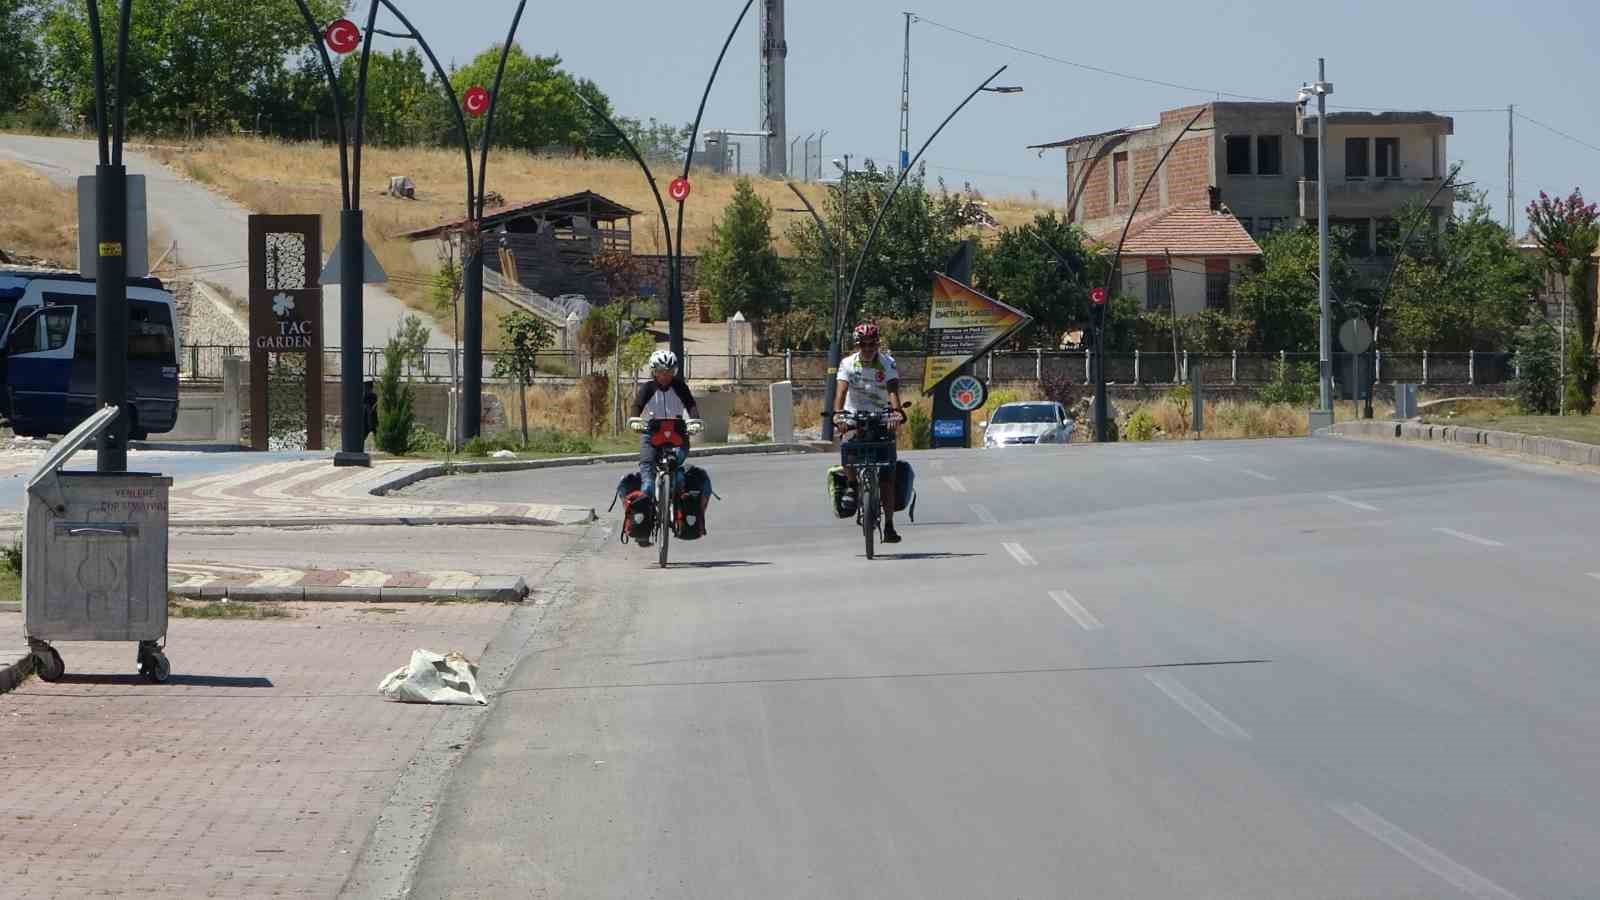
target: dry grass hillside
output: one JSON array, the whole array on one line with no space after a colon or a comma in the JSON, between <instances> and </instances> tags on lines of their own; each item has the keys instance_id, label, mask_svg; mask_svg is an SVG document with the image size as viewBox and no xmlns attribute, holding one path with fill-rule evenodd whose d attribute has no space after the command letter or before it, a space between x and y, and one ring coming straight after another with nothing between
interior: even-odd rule
<instances>
[{"instance_id":1,"label":"dry grass hillside","mask_svg":"<svg viewBox=\"0 0 1600 900\"><path fill-rule=\"evenodd\" d=\"M75 193L56 186L33 170L18 163L0 161L0 228L0 253L19 263L43 263L62 268L77 268L77 207Z\"/></svg>"},{"instance_id":2,"label":"dry grass hillside","mask_svg":"<svg viewBox=\"0 0 1600 900\"><path fill-rule=\"evenodd\" d=\"M337 214L340 207L338 156L334 147L311 143L290 143L248 138L223 138L184 147L155 148L151 151L173 168L225 194L252 210L271 213L320 212L324 217L323 237L329 250L338 233ZM392 278L389 288L409 303L428 308L419 283L430 272L416 261L405 242L388 237L407 230L461 217L465 203L464 168L461 152L434 148L368 148L363 152L363 206L367 213L369 241ZM647 255L667 252L653 196L638 167L630 161L545 157L499 149L490 155L487 188L514 203L592 190L644 213L634 220L634 252ZM734 191L735 178L699 173L693 178L694 192L685 207L684 252L694 255L702 249ZM1029 221L1042 207L1010 200L993 202L989 209L1004 226ZM797 207L794 196L781 182L756 179L756 191L776 208ZM417 187L417 200L393 199L382 194L390 176L411 176ZM792 252L785 235L789 222L804 216L777 212L774 224L780 254ZM821 203L825 189L816 184L802 186L813 203ZM655 172L661 191L676 173L665 169ZM676 210L668 198L668 210L675 220Z\"/></svg>"}]
</instances>

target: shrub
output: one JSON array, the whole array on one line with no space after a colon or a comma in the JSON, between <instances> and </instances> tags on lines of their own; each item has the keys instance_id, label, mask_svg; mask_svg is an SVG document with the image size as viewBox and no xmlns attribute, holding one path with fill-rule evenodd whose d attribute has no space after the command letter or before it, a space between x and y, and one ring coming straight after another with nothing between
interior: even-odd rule
<instances>
[{"instance_id":1,"label":"shrub","mask_svg":"<svg viewBox=\"0 0 1600 900\"><path fill-rule=\"evenodd\" d=\"M1298 364L1285 371L1281 371L1275 380L1262 387L1258 394L1258 399L1264 404L1287 404L1293 406L1308 406L1317 398L1319 391L1317 364L1307 362Z\"/></svg>"},{"instance_id":2,"label":"shrub","mask_svg":"<svg viewBox=\"0 0 1600 900\"><path fill-rule=\"evenodd\" d=\"M580 380L580 387L584 400L588 433L592 436L597 434L610 418L611 400L609 393L609 379L606 374L597 372L583 376Z\"/></svg>"},{"instance_id":3,"label":"shrub","mask_svg":"<svg viewBox=\"0 0 1600 900\"><path fill-rule=\"evenodd\" d=\"M0 568L20 577L22 573L23 563L23 544L21 538L16 538L10 546L0 547Z\"/></svg>"},{"instance_id":4,"label":"shrub","mask_svg":"<svg viewBox=\"0 0 1600 900\"><path fill-rule=\"evenodd\" d=\"M448 444L444 437L420 423L415 423L411 434L410 447L411 452L420 453L442 453L448 450Z\"/></svg>"},{"instance_id":5,"label":"shrub","mask_svg":"<svg viewBox=\"0 0 1600 900\"><path fill-rule=\"evenodd\" d=\"M912 449L927 449L931 447L931 414L920 404L915 404L908 412L907 427L909 431Z\"/></svg>"},{"instance_id":6,"label":"shrub","mask_svg":"<svg viewBox=\"0 0 1600 900\"><path fill-rule=\"evenodd\" d=\"M410 385L402 381L401 374L407 350L400 340L392 338L384 350L384 371L378 387L379 403L376 442L380 450L400 457L410 452L415 419L413 390Z\"/></svg>"},{"instance_id":7,"label":"shrub","mask_svg":"<svg viewBox=\"0 0 1600 900\"><path fill-rule=\"evenodd\" d=\"M1520 374L1513 387L1514 395L1521 410L1528 414L1555 414L1559 409L1560 374L1556 358L1557 339L1553 328L1548 321L1542 319L1521 329L1516 339L1516 364Z\"/></svg>"},{"instance_id":8,"label":"shrub","mask_svg":"<svg viewBox=\"0 0 1600 900\"><path fill-rule=\"evenodd\" d=\"M1156 436L1157 425L1155 419L1148 408L1140 407L1129 417L1122 433L1126 439L1132 441L1150 441Z\"/></svg>"},{"instance_id":9,"label":"shrub","mask_svg":"<svg viewBox=\"0 0 1600 900\"><path fill-rule=\"evenodd\" d=\"M1567 411L1588 415L1593 409L1595 385L1600 378L1594 359L1587 353L1580 338L1575 335L1569 338L1567 350L1565 395Z\"/></svg>"}]
</instances>

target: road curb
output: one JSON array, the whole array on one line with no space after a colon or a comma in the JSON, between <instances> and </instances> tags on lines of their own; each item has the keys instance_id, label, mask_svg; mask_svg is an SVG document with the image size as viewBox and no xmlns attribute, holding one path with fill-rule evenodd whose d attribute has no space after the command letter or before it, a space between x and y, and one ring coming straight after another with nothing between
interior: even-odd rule
<instances>
[{"instance_id":1,"label":"road curb","mask_svg":"<svg viewBox=\"0 0 1600 900\"><path fill-rule=\"evenodd\" d=\"M1600 466L1600 446L1562 439L1462 426L1414 422L1374 421L1337 423L1325 432L1334 437L1387 440L1402 442L1424 442L1443 443L1458 446L1479 446L1572 464Z\"/></svg>"},{"instance_id":2,"label":"road curb","mask_svg":"<svg viewBox=\"0 0 1600 900\"><path fill-rule=\"evenodd\" d=\"M381 482L368 490L373 495L384 496L425 480L455 475L486 474L592 465L635 462L638 458L636 452L536 460L449 462L426 466ZM690 458L819 452L816 447L803 443L772 443L713 447L693 450Z\"/></svg>"},{"instance_id":3,"label":"road curb","mask_svg":"<svg viewBox=\"0 0 1600 900\"><path fill-rule=\"evenodd\" d=\"M518 576L484 576L475 587L460 588L304 586L264 587L212 585L173 589L172 594L184 599L205 601L258 602L421 603L455 599L497 602L521 603L530 591L525 579Z\"/></svg>"},{"instance_id":4,"label":"road curb","mask_svg":"<svg viewBox=\"0 0 1600 900\"><path fill-rule=\"evenodd\" d=\"M0 694L4 694L14 689L24 682L33 673L34 665L34 659L31 653L27 653L17 660L0 663Z\"/></svg>"}]
</instances>

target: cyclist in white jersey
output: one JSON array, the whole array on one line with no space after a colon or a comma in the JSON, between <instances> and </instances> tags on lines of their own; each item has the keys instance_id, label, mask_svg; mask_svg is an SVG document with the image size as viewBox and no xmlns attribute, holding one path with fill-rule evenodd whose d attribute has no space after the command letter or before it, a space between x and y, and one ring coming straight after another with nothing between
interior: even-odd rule
<instances>
[{"instance_id":1,"label":"cyclist in white jersey","mask_svg":"<svg viewBox=\"0 0 1600 900\"><path fill-rule=\"evenodd\" d=\"M697 433L700 427L698 408L692 393L684 380L676 374L678 359L670 350L658 350L650 357L651 379L641 383L632 406L632 416L647 423L656 419L683 419L687 423L689 433ZM642 485L653 484L655 454L647 427L642 435L639 468ZM678 459L680 476L689 451L688 434L678 452Z\"/></svg>"},{"instance_id":2,"label":"cyclist in white jersey","mask_svg":"<svg viewBox=\"0 0 1600 900\"><path fill-rule=\"evenodd\" d=\"M889 424L891 431L896 430L904 417L900 411L899 376L895 360L880 348L880 331L874 323L866 322L855 327L853 338L858 351L841 361L837 376L835 408L848 412L876 412L893 411ZM883 543L899 543L901 538L894 526L896 477L894 465L882 470L880 482L885 520ZM847 468L847 476L854 485L855 473ZM842 436L842 442L852 440L852 433Z\"/></svg>"}]
</instances>

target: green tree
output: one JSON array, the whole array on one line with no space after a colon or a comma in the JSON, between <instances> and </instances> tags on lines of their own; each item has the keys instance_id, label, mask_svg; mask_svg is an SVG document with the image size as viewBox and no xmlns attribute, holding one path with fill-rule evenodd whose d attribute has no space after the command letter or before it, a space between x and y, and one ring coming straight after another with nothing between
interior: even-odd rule
<instances>
[{"instance_id":1,"label":"green tree","mask_svg":"<svg viewBox=\"0 0 1600 900\"><path fill-rule=\"evenodd\" d=\"M535 151L556 146L586 152L609 147L610 137L579 99L579 92L607 110L610 102L591 81L580 81L562 69L560 55L530 56L514 43L509 54L495 112L494 139L497 145ZM481 52L472 62L450 75L457 97L474 85L492 89L500 57L500 44ZM467 120L473 139L476 143L487 120L487 116Z\"/></svg>"},{"instance_id":2,"label":"green tree","mask_svg":"<svg viewBox=\"0 0 1600 900\"><path fill-rule=\"evenodd\" d=\"M652 117L646 123L634 118L613 116L618 126L646 159L680 163L684 159L693 129L692 123L676 126L660 122ZM627 151L618 144L616 156Z\"/></svg>"},{"instance_id":3,"label":"green tree","mask_svg":"<svg viewBox=\"0 0 1600 900\"><path fill-rule=\"evenodd\" d=\"M378 448L399 457L411 452L415 425L414 394L411 385L402 379L402 369L405 359L406 349L398 338L391 338L384 350L384 369L378 385L378 423L375 437Z\"/></svg>"},{"instance_id":4,"label":"green tree","mask_svg":"<svg viewBox=\"0 0 1600 900\"><path fill-rule=\"evenodd\" d=\"M1067 327L1089 321L1089 289L1104 282L1107 259L1085 247L1082 233L1053 212L1038 215L1031 223L1002 230L996 242L981 248L976 262L974 280L978 289L1034 317L1035 323L1022 337L1027 346L1055 349ZM1066 259L1065 266L1046 248L1045 241Z\"/></svg>"},{"instance_id":5,"label":"green tree","mask_svg":"<svg viewBox=\"0 0 1600 900\"><path fill-rule=\"evenodd\" d=\"M699 284L724 319L742 311L749 319L760 320L781 310L785 279L778 255L772 245L771 206L756 194L749 178L740 178L736 184L734 196L724 211L699 262Z\"/></svg>"},{"instance_id":6,"label":"green tree","mask_svg":"<svg viewBox=\"0 0 1600 900\"><path fill-rule=\"evenodd\" d=\"M1546 320L1542 318L1521 328L1516 341L1516 362L1519 375L1514 385L1515 395L1523 412L1530 414L1555 414L1559 409L1558 393L1561 387L1556 355L1558 342L1554 327Z\"/></svg>"},{"instance_id":7,"label":"green tree","mask_svg":"<svg viewBox=\"0 0 1600 900\"><path fill-rule=\"evenodd\" d=\"M127 74L129 82L128 125L134 131L172 132L187 128L202 131L227 129L254 118L261 89L282 78L293 58L309 54L309 37L303 18L293 3L219 3L190 0L140 0L132 6ZM45 79L70 113L93 120L94 100L91 47L86 8L81 2L54 2L44 17L43 42L46 53ZM114 64L118 18L116 0L99 0L107 69ZM346 9L346 0L309 0L319 22L334 18Z\"/></svg>"},{"instance_id":8,"label":"green tree","mask_svg":"<svg viewBox=\"0 0 1600 900\"><path fill-rule=\"evenodd\" d=\"M1277 231L1260 241L1263 255L1259 268L1243 276L1232 291L1235 313L1253 324L1256 350L1267 352L1304 352L1318 350L1320 313L1318 294L1319 272L1318 236L1313 228ZM1332 296L1341 306L1354 305L1356 277L1342 248L1341 228L1330 239L1330 274Z\"/></svg>"},{"instance_id":9,"label":"green tree","mask_svg":"<svg viewBox=\"0 0 1600 900\"><path fill-rule=\"evenodd\" d=\"M1538 285L1538 267L1517 250L1507 230L1495 221L1480 197L1464 216L1451 218L1442 228L1432 227L1430 212L1415 206L1397 215L1398 232L1414 234L1409 246L1385 248L1398 258L1390 291L1379 323L1379 336L1387 346L1404 351L1496 351L1508 348L1525 320Z\"/></svg>"},{"instance_id":10,"label":"green tree","mask_svg":"<svg viewBox=\"0 0 1600 900\"><path fill-rule=\"evenodd\" d=\"M1586 203L1580 191L1576 189L1566 198L1551 198L1543 191L1527 210L1531 232L1543 251L1550 269L1567 280L1568 296L1577 315L1579 330L1576 351L1567 350L1575 365L1569 367L1569 396L1577 396L1579 412L1587 413L1594 403L1596 384L1600 377L1590 356L1596 346L1596 299L1590 289L1590 272L1593 268L1596 249L1600 242L1600 213L1595 204Z\"/></svg>"},{"instance_id":11,"label":"green tree","mask_svg":"<svg viewBox=\"0 0 1600 900\"><path fill-rule=\"evenodd\" d=\"M552 345L555 338L554 331L548 323L534 315L521 311L515 311L501 318L500 327L504 349L497 358L494 371L496 377L515 379L519 388L522 440L525 447L528 441L526 388L536 374L538 353Z\"/></svg>"},{"instance_id":12,"label":"green tree","mask_svg":"<svg viewBox=\"0 0 1600 900\"><path fill-rule=\"evenodd\" d=\"M37 38L42 10L42 0L0 0L0 35L6 35L5 51L0 53L0 119L9 118L10 112L35 103L39 100L37 93L42 85L38 74L43 53Z\"/></svg>"},{"instance_id":13,"label":"green tree","mask_svg":"<svg viewBox=\"0 0 1600 900\"><path fill-rule=\"evenodd\" d=\"M864 259L851 310L851 318L913 319L928 310L934 272L942 271L961 239L981 217L981 208L972 198L947 191L942 182L931 192L922 170L908 177L885 215L871 253ZM819 210L845 264L846 288L865 238L897 176L868 165L864 170L851 172L846 185L833 188ZM814 310L831 310L834 272L814 223L807 218L790 226L789 237L798 261L791 289L794 304Z\"/></svg>"},{"instance_id":14,"label":"green tree","mask_svg":"<svg viewBox=\"0 0 1600 900\"><path fill-rule=\"evenodd\" d=\"M422 367L425 363L425 352L432 333L423 323L420 317L413 314L407 314L401 320L397 331L393 339L401 349L405 363L413 369Z\"/></svg>"},{"instance_id":15,"label":"green tree","mask_svg":"<svg viewBox=\"0 0 1600 900\"><path fill-rule=\"evenodd\" d=\"M377 145L404 146L436 142L456 134L456 124L451 111L444 106L446 98L435 77L430 75L423 56L413 47L386 53L374 52L369 60L367 87L367 104L364 122L364 141ZM343 57L338 74L344 96L353 98L359 74L359 52Z\"/></svg>"}]
</instances>

